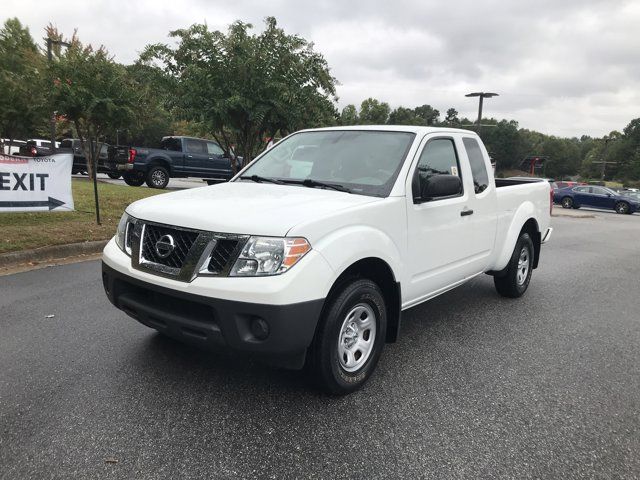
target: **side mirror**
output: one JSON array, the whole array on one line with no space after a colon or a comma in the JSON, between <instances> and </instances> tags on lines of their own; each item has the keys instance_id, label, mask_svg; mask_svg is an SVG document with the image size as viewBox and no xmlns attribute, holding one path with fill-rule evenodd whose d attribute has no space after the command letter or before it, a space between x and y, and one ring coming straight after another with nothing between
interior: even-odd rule
<instances>
[{"instance_id":1,"label":"side mirror","mask_svg":"<svg viewBox=\"0 0 640 480\"><path fill-rule=\"evenodd\" d=\"M420 203L432 200L439 197L448 197L458 195L462 193L462 181L457 175L441 174L427 177L418 173L417 178L417 182L414 181L413 189L414 203Z\"/></svg>"}]
</instances>

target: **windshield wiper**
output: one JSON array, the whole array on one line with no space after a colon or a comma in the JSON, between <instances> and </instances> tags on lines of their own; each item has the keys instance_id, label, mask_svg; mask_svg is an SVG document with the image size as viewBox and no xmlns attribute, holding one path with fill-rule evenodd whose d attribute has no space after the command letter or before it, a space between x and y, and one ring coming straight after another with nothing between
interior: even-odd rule
<instances>
[{"instance_id":1,"label":"windshield wiper","mask_svg":"<svg viewBox=\"0 0 640 480\"><path fill-rule=\"evenodd\" d=\"M285 183L281 181L273 178L264 177L256 175L252 175L250 176L241 176L240 179L250 180L258 183L265 182L277 184L283 184Z\"/></svg>"},{"instance_id":2,"label":"windshield wiper","mask_svg":"<svg viewBox=\"0 0 640 480\"><path fill-rule=\"evenodd\" d=\"M314 188L316 187L333 189L337 191L348 193L352 193L351 190L341 185L322 182L316 180L310 179L305 179L301 181L293 180L286 180L286 183L297 184L307 187Z\"/></svg>"}]
</instances>

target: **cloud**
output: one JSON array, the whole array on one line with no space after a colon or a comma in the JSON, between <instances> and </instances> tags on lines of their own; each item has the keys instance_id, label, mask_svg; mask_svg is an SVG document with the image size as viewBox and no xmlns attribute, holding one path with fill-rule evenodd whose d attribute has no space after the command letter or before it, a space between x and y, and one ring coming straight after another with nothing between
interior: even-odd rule
<instances>
[{"instance_id":1,"label":"cloud","mask_svg":"<svg viewBox=\"0 0 640 480\"><path fill-rule=\"evenodd\" d=\"M640 3L632 1L589 0L488 1L462 0L452 2L409 0L386 2L375 0L317 0L313 1L275 0L268 1L242 0L231 2L200 0L178 2L144 0L140 2L109 0L51 2L45 7L34 0L8 0L1 11L4 16L17 16L31 28L34 38L42 36L44 26L51 21L70 35L76 26L84 42L105 45L121 62L132 62L147 43L168 42L167 32L198 22L206 22L213 28L224 29L235 19L251 22L259 29L265 16L275 16L286 31L299 34L315 43L316 49L324 54L340 84L338 90L340 107L372 96L396 106L413 106L429 103L443 112L451 106L472 119L475 115L476 101L463 96L471 90L497 91L500 96L487 101L485 113L489 116L519 120L521 126L559 135L602 135L614 129L620 130L633 118L640 116L640 53L636 32L640 19Z\"/></svg>"}]
</instances>

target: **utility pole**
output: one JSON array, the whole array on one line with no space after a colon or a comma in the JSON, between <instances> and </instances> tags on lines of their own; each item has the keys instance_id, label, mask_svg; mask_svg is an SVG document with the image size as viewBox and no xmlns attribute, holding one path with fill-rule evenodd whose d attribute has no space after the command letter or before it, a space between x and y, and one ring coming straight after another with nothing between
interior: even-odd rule
<instances>
[{"instance_id":1,"label":"utility pole","mask_svg":"<svg viewBox=\"0 0 640 480\"><path fill-rule=\"evenodd\" d=\"M605 161L605 157L608 150L608 146L610 141L615 141L615 138L607 138L603 141L605 141L605 148L604 148L601 161L596 161L591 163L596 164L600 164L602 165L601 170L601 180L603 181L605 180L606 170L606 166L609 165L617 165L618 162L611 162Z\"/></svg>"},{"instance_id":2,"label":"utility pole","mask_svg":"<svg viewBox=\"0 0 640 480\"><path fill-rule=\"evenodd\" d=\"M48 37L46 38L47 44L47 56L50 67L53 59L53 55L52 48L54 44L61 46L70 47L72 44L59 40L55 40ZM52 154L56 154L56 111L53 111L50 120L50 128L51 146L51 150Z\"/></svg>"},{"instance_id":3,"label":"utility pole","mask_svg":"<svg viewBox=\"0 0 640 480\"><path fill-rule=\"evenodd\" d=\"M464 95L467 97L479 97L478 119L477 120L477 133L480 134L483 105L484 98L489 98L499 96L497 93L485 92L474 92Z\"/></svg>"}]
</instances>

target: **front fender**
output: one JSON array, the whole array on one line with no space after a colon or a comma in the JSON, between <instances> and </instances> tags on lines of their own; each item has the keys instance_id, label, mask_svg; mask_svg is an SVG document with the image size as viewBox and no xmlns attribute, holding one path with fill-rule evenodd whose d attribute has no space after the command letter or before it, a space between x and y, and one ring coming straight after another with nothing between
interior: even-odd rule
<instances>
[{"instance_id":1,"label":"front fender","mask_svg":"<svg viewBox=\"0 0 640 480\"><path fill-rule=\"evenodd\" d=\"M404 271L402 263L400 250L394 242L385 232L366 225L355 225L338 229L325 236L314 245L314 249L318 250L331 266L338 276L357 261L367 258L378 258L386 262L391 269L397 281L400 281L400 272Z\"/></svg>"},{"instance_id":2,"label":"front fender","mask_svg":"<svg viewBox=\"0 0 640 480\"><path fill-rule=\"evenodd\" d=\"M536 219L536 210L534 204L529 201L522 203L511 218L511 222L506 229L501 229L502 232L507 231L502 236L504 240L502 247L497 255L493 270L500 271L506 267L510 259L521 231L525 223L530 219ZM536 220L536 228L539 232L538 222ZM506 222L508 217L504 217Z\"/></svg>"}]
</instances>

